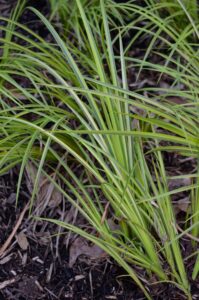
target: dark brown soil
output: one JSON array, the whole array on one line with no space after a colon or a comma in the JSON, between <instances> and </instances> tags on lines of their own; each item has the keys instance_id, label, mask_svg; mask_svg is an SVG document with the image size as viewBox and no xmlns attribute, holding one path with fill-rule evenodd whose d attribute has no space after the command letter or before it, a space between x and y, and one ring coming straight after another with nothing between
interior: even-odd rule
<instances>
[{"instance_id":1,"label":"dark brown soil","mask_svg":"<svg viewBox=\"0 0 199 300\"><path fill-rule=\"evenodd\" d=\"M56 238L53 234L59 230L54 224L47 223L45 227L40 223L35 227L30 218L29 221L27 212L15 236L4 254L0 259L0 300L9 300L13 299L22 300L53 299L86 300L99 299L138 300L145 299L141 292L135 285L130 278L120 276L124 275L124 271L108 258L98 261L90 261L88 258L80 256L75 265L71 269L69 266L69 255L65 240L66 234L61 235L58 245ZM24 191L20 196L20 203L17 209L15 206L16 178L17 172L12 172L0 178L0 246L4 243L13 229L26 202L28 202L29 195L24 186ZM172 285L158 284L160 285L147 285L154 300L165 299L172 300L177 299L181 300L186 298L181 291L176 288ZM17 238L20 232L23 232L28 242L27 249L24 249L24 243L20 243ZM193 299L199 299L198 293L199 287L199 283L195 282L192 287ZM185 251L188 255L189 250L186 246L186 238L183 244ZM8 284L2 289L3 283ZM189 262L189 268L193 267Z\"/></svg>"},{"instance_id":2,"label":"dark brown soil","mask_svg":"<svg viewBox=\"0 0 199 300\"><path fill-rule=\"evenodd\" d=\"M118 276L123 274L122 270L111 261L107 260L89 263L86 259L79 259L72 269L68 267L68 250L65 245L64 236L59 240L59 253L56 258L56 238L50 237L59 229L48 223L42 235L40 226L30 226L31 220L27 223L28 212L16 233L23 232L27 238L28 244L27 250L22 249L21 244L17 242L17 234L15 236L7 250L0 260L0 300L5 300L16 299L20 300L39 299L78 299L144 299L139 291L132 281L127 279L123 280ZM2 245L10 234L20 215L23 206L28 200L28 193L24 192L20 195L20 203L18 208L15 208L16 173L11 173L0 178L0 245ZM5 288L1 288L2 283L8 284Z\"/></svg>"}]
</instances>

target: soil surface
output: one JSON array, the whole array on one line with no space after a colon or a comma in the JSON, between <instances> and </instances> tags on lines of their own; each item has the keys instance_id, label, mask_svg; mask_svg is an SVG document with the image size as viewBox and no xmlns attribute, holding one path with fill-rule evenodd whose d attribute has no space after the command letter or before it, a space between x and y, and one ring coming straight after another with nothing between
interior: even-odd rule
<instances>
[{"instance_id":1,"label":"soil surface","mask_svg":"<svg viewBox=\"0 0 199 300\"><path fill-rule=\"evenodd\" d=\"M69 235L63 232L60 236L55 235L59 230L56 225L50 223L40 222L36 222L30 218L27 210L18 229L6 250L0 258L0 300L34 300L45 299L94 300L112 299L121 300L137 300L146 299L130 278L124 276L124 271L120 268L109 258L92 260L85 255L81 255L76 259L74 264L70 267L70 255L67 240ZM15 201L16 199L16 183L18 171L19 170L15 169L0 178L0 246L4 245L6 241L18 223L25 207L29 200L30 196L24 182L24 190L21 192L19 204L16 209ZM153 299L157 300L161 299L178 300L186 299L182 292L172 285L161 284L153 285L155 278L152 278L150 283L145 282ZM192 287L193 299L198 299L199 283L195 282ZM186 257L190 253L185 238L183 245ZM188 261L187 269L192 269L192 262ZM57 207L54 217L59 217L59 210ZM173 165L170 162L169 169ZM77 240L76 235L73 240Z\"/></svg>"},{"instance_id":2,"label":"soil surface","mask_svg":"<svg viewBox=\"0 0 199 300\"><path fill-rule=\"evenodd\" d=\"M124 272L110 260L106 259L91 262L87 257L80 257L72 267L69 266L69 255L65 240L65 235L63 234L58 243L56 237L51 236L58 231L57 227L51 224L37 224L29 219L27 211L16 233L9 246L0 259L0 300L7 300L16 299L20 300L39 299L83 299L144 299L142 295L135 285L128 279L121 279L120 277ZM0 246L4 244L19 220L24 207L28 201L29 197L28 192L22 192L20 196L20 202L17 208L15 207L17 170L12 170L14 171L0 178Z\"/></svg>"}]
</instances>

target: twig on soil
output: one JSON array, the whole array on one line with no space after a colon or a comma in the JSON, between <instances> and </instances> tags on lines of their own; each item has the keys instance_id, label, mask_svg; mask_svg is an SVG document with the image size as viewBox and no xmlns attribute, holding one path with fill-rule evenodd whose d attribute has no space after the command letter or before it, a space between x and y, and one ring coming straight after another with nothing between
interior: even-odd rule
<instances>
[{"instance_id":1,"label":"twig on soil","mask_svg":"<svg viewBox=\"0 0 199 300\"><path fill-rule=\"evenodd\" d=\"M5 242L0 249L0 257L2 256L10 244L18 229L21 224L22 221L27 210L29 206L29 201L25 206L20 215L18 220L13 229L11 233Z\"/></svg>"},{"instance_id":2,"label":"twig on soil","mask_svg":"<svg viewBox=\"0 0 199 300\"><path fill-rule=\"evenodd\" d=\"M53 292L48 289L49 288L44 287L44 291L45 290L52 296L56 299L59 299Z\"/></svg>"},{"instance_id":3,"label":"twig on soil","mask_svg":"<svg viewBox=\"0 0 199 300\"><path fill-rule=\"evenodd\" d=\"M199 238L196 237L188 233L183 231L183 229L181 229L181 228L177 223L176 225L177 229L182 233L184 233L184 235L193 240L197 242L199 242Z\"/></svg>"},{"instance_id":4,"label":"twig on soil","mask_svg":"<svg viewBox=\"0 0 199 300\"><path fill-rule=\"evenodd\" d=\"M4 281L5 282L0 283L0 290L4 289L4 288L13 283L16 281L16 278L12 278L12 279Z\"/></svg>"},{"instance_id":5,"label":"twig on soil","mask_svg":"<svg viewBox=\"0 0 199 300\"><path fill-rule=\"evenodd\" d=\"M101 224L103 224L106 218L110 204L108 201L107 203L104 210L101 220Z\"/></svg>"}]
</instances>

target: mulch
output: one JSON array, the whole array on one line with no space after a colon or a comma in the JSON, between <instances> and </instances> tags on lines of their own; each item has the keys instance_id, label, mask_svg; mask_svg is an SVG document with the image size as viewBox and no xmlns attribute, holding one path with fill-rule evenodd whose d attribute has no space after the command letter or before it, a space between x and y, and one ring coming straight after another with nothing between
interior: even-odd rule
<instances>
[{"instance_id":1,"label":"mulch","mask_svg":"<svg viewBox=\"0 0 199 300\"><path fill-rule=\"evenodd\" d=\"M20 300L39 299L72 299L76 300L83 299L143 299L142 294L129 278L123 279L119 277L124 273L114 262L108 259L92 263L85 257L79 258L73 268L69 267L69 253L64 241L64 235L59 241L58 247L54 235L58 230L55 225L47 224L45 230L41 234L41 223L34 228L30 218L28 222L28 212L27 212L19 228L17 233L3 255L0 259L0 300L7 300L16 299ZM29 196L27 191L23 191L20 196L20 202L17 209L15 205L16 191L16 172L11 172L0 178L0 245L4 244L5 241L12 231ZM26 239L26 243L22 240L18 239L22 232ZM58 254L56 257L56 248L59 247Z\"/></svg>"}]
</instances>

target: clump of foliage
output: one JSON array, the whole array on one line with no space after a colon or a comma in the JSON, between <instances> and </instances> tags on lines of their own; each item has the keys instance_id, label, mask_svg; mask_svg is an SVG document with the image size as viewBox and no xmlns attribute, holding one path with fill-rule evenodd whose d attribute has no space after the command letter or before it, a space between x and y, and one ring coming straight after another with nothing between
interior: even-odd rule
<instances>
[{"instance_id":1,"label":"clump of foliage","mask_svg":"<svg viewBox=\"0 0 199 300\"><path fill-rule=\"evenodd\" d=\"M151 9L155 9L159 15L163 18L165 18L167 14L168 19L172 26L176 27L175 28L178 32L182 32L184 30L188 27L189 28L193 26L195 29L195 31L197 31L197 26L199 23L198 5L197 0L167 0L169 1L161 0L146 0L146 1L151 7ZM193 33L192 40L195 36L196 32L194 32ZM197 33L197 37L198 39L198 35Z\"/></svg>"},{"instance_id":2,"label":"clump of foliage","mask_svg":"<svg viewBox=\"0 0 199 300\"><path fill-rule=\"evenodd\" d=\"M1 127L0 157L1 173L20 163L18 195L26 164L29 160L38 168L31 201L32 208L37 192L37 187L41 174L45 175L64 196L66 200L72 203L84 217L87 223L80 228L57 220L52 221L85 237L102 248L122 266L143 291L148 299L151 299L137 268L146 270L146 279L153 275L160 281L173 283L191 299L190 285L181 246L181 238L188 234L191 238L192 256L196 257L192 275L194 281L199 272L196 241L199 234L199 193L198 170L193 174L184 175L183 178L192 178L192 185L169 191L169 179L163 158L165 151L174 151L197 159L199 154L198 99L198 81L199 61L196 46L191 44L189 37L197 33L197 28L190 26L180 32L170 22L169 18L163 19L151 5L142 7L134 3L120 4L113 4L115 11L119 7L126 11L126 15L131 15L132 20L118 25L110 21L104 1L100 1L101 20L91 16L80 0L76 0L74 4L78 10L78 18L82 25L76 40L72 42L63 40L48 20L36 10L31 9L43 22L51 34L53 41L48 42L24 26L12 20L7 20L8 26L2 28L10 38L1 38L3 53L1 79L1 108L0 119ZM128 69L133 67L139 74L151 72L157 77L157 87L131 90L128 81ZM190 204L180 232L172 201L172 196L185 190L190 191ZM147 38L150 42L143 57L132 57L131 50L138 40ZM158 88L158 82L163 75L169 78L170 88ZM167 100L172 96L186 99L185 104L175 105ZM136 33L124 48L123 38L133 28ZM74 161L81 171L81 177L72 168ZM21 85L25 78L27 83L26 88ZM119 51L115 51L115 44L119 45ZM150 59L156 54L156 62ZM162 141L170 142L163 146ZM181 179L180 175L172 179Z\"/></svg>"},{"instance_id":3,"label":"clump of foliage","mask_svg":"<svg viewBox=\"0 0 199 300\"><path fill-rule=\"evenodd\" d=\"M82 40L82 19L79 13L78 6L76 1L70 0L49 0L50 2L51 13L50 18L52 20L56 20L61 23L61 30L65 38L69 38L67 37L74 32L74 33L80 44ZM112 25L116 25L117 23L124 24L124 20L130 18L124 4L120 5L116 5L115 0L105 0L105 5L107 13L107 17L109 21ZM81 3L87 16L91 20L95 20L95 24L99 23L102 19L101 11L100 6L100 0L82 0ZM95 30L95 27L92 28Z\"/></svg>"}]
</instances>

